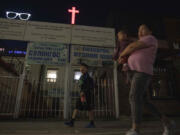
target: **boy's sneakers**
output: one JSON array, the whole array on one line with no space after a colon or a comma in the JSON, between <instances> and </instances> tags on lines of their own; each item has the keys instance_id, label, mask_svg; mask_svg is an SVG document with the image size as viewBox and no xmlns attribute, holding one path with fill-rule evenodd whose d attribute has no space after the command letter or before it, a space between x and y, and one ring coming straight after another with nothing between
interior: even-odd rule
<instances>
[{"instance_id":1,"label":"boy's sneakers","mask_svg":"<svg viewBox=\"0 0 180 135\"><path fill-rule=\"evenodd\" d=\"M125 134L128 135L138 135L140 134L135 131L136 130L131 129Z\"/></svg>"},{"instance_id":2,"label":"boy's sneakers","mask_svg":"<svg viewBox=\"0 0 180 135\"><path fill-rule=\"evenodd\" d=\"M95 128L95 125L93 123L89 123L85 128Z\"/></svg>"},{"instance_id":3,"label":"boy's sneakers","mask_svg":"<svg viewBox=\"0 0 180 135\"><path fill-rule=\"evenodd\" d=\"M74 122L70 121L66 122L64 124L70 127L73 127L74 126Z\"/></svg>"},{"instance_id":4,"label":"boy's sneakers","mask_svg":"<svg viewBox=\"0 0 180 135\"><path fill-rule=\"evenodd\" d=\"M170 121L169 125L164 125L164 130L163 135L174 135L174 132L176 125L174 121Z\"/></svg>"}]
</instances>

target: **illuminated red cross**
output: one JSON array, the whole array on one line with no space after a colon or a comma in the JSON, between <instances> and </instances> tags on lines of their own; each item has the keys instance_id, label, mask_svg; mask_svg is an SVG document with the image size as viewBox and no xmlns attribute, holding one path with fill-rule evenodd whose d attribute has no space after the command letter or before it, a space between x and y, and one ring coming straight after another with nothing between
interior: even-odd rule
<instances>
[{"instance_id":1,"label":"illuminated red cross","mask_svg":"<svg viewBox=\"0 0 180 135\"><path fill-rule=\"evenodd\" d=\"M68 12L72 13L72 15L71 24L75 24L75 18L76 12L78 15L79 11L80 10L76 10L76 7L72 7L72 9L68 9Z\"/></svg>"}]
</instances>

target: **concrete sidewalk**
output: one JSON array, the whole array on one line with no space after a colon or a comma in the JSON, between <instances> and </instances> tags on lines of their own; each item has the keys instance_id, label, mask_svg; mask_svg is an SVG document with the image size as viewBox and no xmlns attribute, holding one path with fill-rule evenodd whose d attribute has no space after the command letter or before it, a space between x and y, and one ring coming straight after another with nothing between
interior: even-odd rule
<instances>
[{"instance_id":1,"label":"concrete sidewalk","mask_svg":"<svg viewBox=\"0 0 180 135\"><path fill-rule=\"evenodd\" d=\"M18 121L0 122L0 135L75 135L121 135L125 135L125 133L130 127L130 121L124 120L120 120L122 121L96 121L96 128L92 129L87 129L83 127L89 122L85 121L78 121L75 123L75 127L71 128L64 125L65 124L61 121ZM162 135L162 128L163 130L161 123L157 121L145 121L141 132L141 135ZM180 135L180 120L175 120L177 125L176 131L176 135Z\"/></svg>"}]
</instances>

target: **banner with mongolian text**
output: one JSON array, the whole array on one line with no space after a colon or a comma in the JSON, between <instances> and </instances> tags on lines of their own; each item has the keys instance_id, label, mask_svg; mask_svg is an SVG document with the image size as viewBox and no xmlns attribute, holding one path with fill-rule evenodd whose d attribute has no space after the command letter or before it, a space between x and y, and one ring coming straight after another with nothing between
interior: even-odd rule
<instances>
[{"instance_id":1,"label":"banner with mongolian text","mask_svg":"<svg viewBox=\"0 0 180 135\"><path fill-rule=\"evenodd\" d=\"M72 45L71 52L71 61L72 65L77 65L81 63L85 63L92 66L98 66L109 65L113 65L113 61L112 57L113 53L113 49L109 48L92 47L88 46Z\"/></svg>"},{"instance_id":2,"label":"banner with mongolian text","mask_svg":"<svg viewBox=\"0 0 180 135\"><path fill-rule=\"evenodd\" d=\"M68 46L64 44L47 43L41 43L36 42L28 44L26 59L27 64L37 64L54 65L62 65L67 63L68 59Z\"/></svg>"}]
</instances>

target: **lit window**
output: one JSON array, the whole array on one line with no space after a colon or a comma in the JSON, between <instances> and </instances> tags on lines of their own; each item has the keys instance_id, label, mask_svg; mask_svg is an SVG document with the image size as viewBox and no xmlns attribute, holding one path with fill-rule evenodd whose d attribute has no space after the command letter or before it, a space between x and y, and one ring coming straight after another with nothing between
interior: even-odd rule
<instances>
[{"instance_id":1,"label":"lit window","mask_svg":"<svg viewBox=\"0 0 180 135\"><path fill-rule=\"evenodd\" d=\"M74 78L74 80L79 80L82 74L80 71L75 71Z\"/></svg>"},{"instance_id":2,"label":"lit window","mask_svg":"<svg viewBox=\"0 0 180 135\"><path fill-rule=\"evenodd\" d=\"M80 71L75 71L74 74L74 80L78 81L80 78L82 74ZM91 77L92 77L92 72L88 72Z\"/></svg>"},{"instance_id":3,"label":"lit window","mask_svg":"<svg viewBox=\"0 0 180 135\"><path fill-rule=\"evenodd\" d=\"M47 73L47 82L56 82L57 76L57 70L48 70Z\"/></svg>"}]
</instances>

